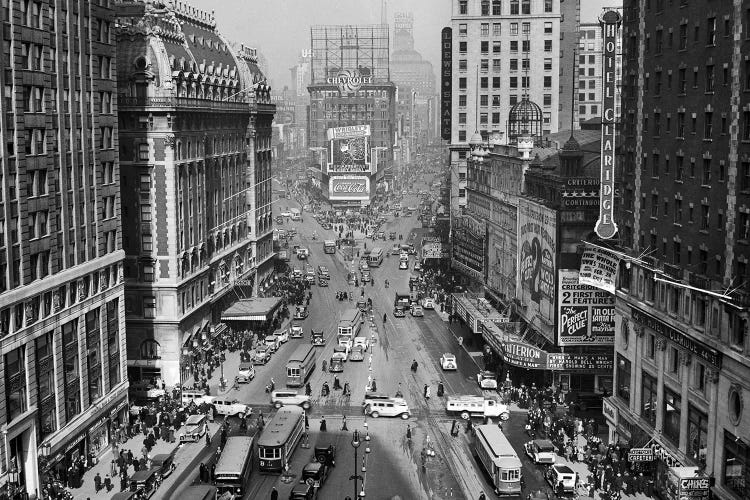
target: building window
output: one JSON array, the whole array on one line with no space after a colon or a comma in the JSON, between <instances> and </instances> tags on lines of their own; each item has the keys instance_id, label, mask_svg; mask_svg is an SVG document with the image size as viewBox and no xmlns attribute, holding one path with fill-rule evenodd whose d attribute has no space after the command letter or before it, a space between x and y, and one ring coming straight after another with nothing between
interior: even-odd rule
<instances>
[{"instance_id":1,"label":"building window","mask_svg":"<svg viewBox=\"0 0 750 500\"><path fill-rule=\"evenodd\" d=\"M488 16L490 13L490 0L482 0L481 3L481 15L484 16Z\"/></svg>"},{"instance_id":2,"label":"building window","mask_svg":"<svg viewBox=\"0 0 750 500\"><path fill-rule=\"evenodd\" d=\"M78 342L78 321L74 320L63 325L62 331L63 349L64 380L65 388L65 409L66 421L70 421L76 415L80 413L81 409L79 378L80 374L79 367Z\"/></svg>"},{"instance_id":3,"label":"building window","mask_svg":"<svg viewBox=\"0 0 750 500\"><path fill-rule=\"evenodd\" d=\"M107 319L107 336L109 363L109 387L112 388L120 382L120 359L119 312L119 300L115 299L107 303L106 307Z\"/></svg>"},{"instance_id":4,"label":"building window","mask_svg":"<svg viewBox=\"0 0 750 500\"><path fill-rule=\"evenodd\" d=\"M663 419L663 432L666 437L672 441L675 445L679 445L680 435L681 401L680 396L675 392L665 387L664 392Z\"/></svg>"},{"instance_id":5,"label":"building window","mask_svg":"<svg viewBox=\"0 0 750 500\"><path fill-rule=\"evenodd\" d=\"M530 1L531 0L522 0L522 14L528 15L531 14Z\"/></svg>"},{"instance_id":6,"label":"building window","mask_svg":"<svg viewBox=\"0 0 750 500\"><path fill-rule=\"evenodd\" d=\"M552 0L544 0L544 12L547 13L551 13L553 9L552 8L553 4Z\"/></svg>"},{"instance_id":7,"label":"building window","mask_svg":"<svg viewBox=\"0 0 750 500\"><path fill-rule=\"evenodd\" d=\"M544 51L547 52L552 52L552 40L544 40Z\"/></svg>"},{"instance_id":8,"label":"building window","mask_svg":"<svg viewBox=\"0 0 750 500\"><path fill-rule=\"evenodd\" d=\"M56 419L55 402L54 398L55 390L55 376L53 360L53 336L52 332L48 332L35 340L36 358L36 366L38 393L37 393L39 413L39 423L42 436L46 436L57 430Z\"/></svg>"},{"instance_id":9,"label":"building window","mask_svg":"<svg viewBox=\"0 0 750 500\"><path fill-rule=\"evenodd\" d=\"M467 24L462 24L464 23L460 24L459 25L459 36L463 37L467 36Z\"/></svg>"},{"instance_id":10,"label":"building window","mask_svg":"<svg viewBox=\"0 0 750 500\"><path fill-rule=\"evenodd\" d=\"M501 1L499 0L492 0L492 14L493 16L497 16L501 15L501 10L502 12L501 5Z\"/></svg>"},{"instance_id":11,"label":"building window","mask_svg":"<svg viewBox=\"0 0 750 500\"><path fill-rule=\"evenodd\" d=\"M25 364L25 347L22 346L4 355L7 418L9 422L24 413L28 408L26 387Z\"/></svg>"},{"instance_id":12,"label":"building window","mask_svg":"<svg viewBox=\"0 0 750 500\"><path fill-rule=\"evenodd\" d=\"M716 29L716 17L712 17L707 20L707 45L715 45Z\"/></svg>"},{"instance_id":13,"label":"building window","mask_svg":"<svg viewBox=\"0 0 750 500\"><path fill-rule=\"evenodd\" d=\"M143 298L143 310L145 318L151 318L151 319L156 317L156 300L154 296L148 296Z\"/></svg>"},{"instance_id":14,"label":"building window","mask_svg":"<svg viewBox=\"0 0 750 500\"><path fill-rule=\"evenodd\" d=\"M161 358L160 345L158 342L153 339L146 339L141 345L140 350L140 354L142 359L149 359L153 360Z\"/></svg>"},{"instance_id":15,"label":"building window","mask_svg":"<svg viewBox=\"0 0 750 500\"><path fill-rule=\"evenodd\" d=\"M740 498L750 498L750 443L726 430L724 432L724 447L723 482L726 487L733 492Z\"/></svg>"},{"instance_id":16,"label":"building window","mask_svg":"<svg viewBox=\"0 0 750 500\"><path fill-rule=\"evenodd\" d=\"M459 14L464 15L468 14L468 6L467 8L468 1L466 0L459 0L458 4L459 6Z\"/></svg>"},{"instance_id":17,"label":"building window","mask_svg":"<svg viewBox=\"0 0 750 500\"><path fill-rule=\"evenodd\" d=\"M519 0L510 0L510 14L513 15L518 15L520 10L519 7Z\"/></svg>"},{"instance_id":18,"label":"building window","mask_svg":"<svg viewBox=\"0 0 750 500\"><path fill-rule=\"evenodd\" d=\"M620 354L618 352L617 359L616 381L617 395L628 404L630 402L631 372L631 362Z\"/></svg>"},{"instance_id":19,"label":"building window","mask_svg":"<svg viewBox=\"0 0 750 500\"><path fill-rule=\"evenodd\" d=\"M511 35L518 35L518 23L511 23L510 25L510 29Z\"/></svg>"},{"instance_id":20,"label":"building window","mask_svg":"<svg viewBox=\"0 0 750 500\"><path fill-rule=\"evenodd\" d=\"M151 234L141 234L141 244L142 242L141 249L142 253L149 253L153 251L153 240Z\"/></svg>"},{"instance_id":21,"label":"building window","mask_svg":"<svg viewBox=\"0 0 750 500\"><path fill-rule=\"evenodd\" d=\"M642 387L641 410L641 417L653 427L655 427L656 423L657 386L657 379L644 371L642 373Z\"/></svg>"}]
</instances>

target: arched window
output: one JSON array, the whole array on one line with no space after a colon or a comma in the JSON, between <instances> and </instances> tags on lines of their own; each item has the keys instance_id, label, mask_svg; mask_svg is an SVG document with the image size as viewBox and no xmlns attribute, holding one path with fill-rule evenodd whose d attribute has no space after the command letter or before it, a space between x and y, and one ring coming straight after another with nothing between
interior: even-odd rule
<instances>
[{"instance_id":1,"label":"arched window","mask_svg":"<svg viewBox=\"0 0 750 500\"><path fill-rule=\"evenodd\" d=\"M161 355L160 344L153 339L147 339L141 343L140 350L140 355L142 359L160 359Z\"/></svg>"}]
</instances>

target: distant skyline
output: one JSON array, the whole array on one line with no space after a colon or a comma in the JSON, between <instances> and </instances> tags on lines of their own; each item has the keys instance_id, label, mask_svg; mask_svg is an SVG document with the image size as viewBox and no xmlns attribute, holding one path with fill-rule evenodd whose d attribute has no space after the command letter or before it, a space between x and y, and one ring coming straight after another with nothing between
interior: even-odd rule
<instances>
[{"instance_id":1,"label":"distant skyline","mask_svg":"<svg viewBox=\"0 0 750 500\"><path fill-rule=\"evenodd\" d=\"M377 0L348 0L345 4L338 0L275 0L271 2L261 2L253 0L193 0L186 3L205 11L214 11L219 31L230 41L258 48L268 62L269 67L268 76L279 89L290 84L290 68L295 65L302 50L310 47L310 27L314 25L365 24L379 24L381 20L381 2ZM387 20L392 27L395 12L411 12L414 17L414 29L415 49L433 64L437 73L439 66L440 31L445 26L450 26L451 0L387 0ZM622 0L581 0L581 23L595 22L603 7L622 5Z\"/></svg>"}]
</instances>

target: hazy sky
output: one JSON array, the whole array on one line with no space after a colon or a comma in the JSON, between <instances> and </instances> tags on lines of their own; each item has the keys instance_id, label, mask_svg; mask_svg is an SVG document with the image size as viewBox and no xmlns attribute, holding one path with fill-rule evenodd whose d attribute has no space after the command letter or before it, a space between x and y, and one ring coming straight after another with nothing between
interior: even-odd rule
<instances>
[{"instance_id":1,"label":"hazy sky","mask_svg":"<svg viewBox=\"0 0 750 500\"><path fill-rule=\"evenodd\" d=\"M270 77L277 86L290 85L290 69L295 63L301 50L310 47L310 25L363 24L379 24L381 17L381 0L188 0L189 4L206 11L215 10L218 28L229 40L258 48L268 60ZM387 0L388 23L392 25L395 12L413 12L415 47L424 57L433 62L437 74L439 63L440 32L443 26L450 26L451 0ZM621 5L622 0L581 0L581 22L594 22L604 6Z\"/></svg>"}]
</instances>

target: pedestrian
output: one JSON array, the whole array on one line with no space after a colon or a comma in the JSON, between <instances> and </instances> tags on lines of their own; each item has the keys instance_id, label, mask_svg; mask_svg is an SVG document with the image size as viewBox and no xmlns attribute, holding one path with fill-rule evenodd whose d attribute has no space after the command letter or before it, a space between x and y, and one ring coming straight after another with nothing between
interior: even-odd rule
<instances>
[{"instance_id":1,"label":"pedestrian","mask_svg":"<svg viewBox=\"0 0 750 500\"><path fill-rule=\"evenodd\" d=\"M117 474L117 462L116 460L112 460L111 463L110 475L111 477L115 477Z\"/></svg>"},{"instance_id":2,"label":"pedestrian","mask_svg":"<svg viewBox=\"0 0 750 500\"><path fill-rule=\"evenodd\" d=\"M208 447L210 447L211 443L211 439L210 434L209 432L206 432L205 445Z\"/></svg>"},{"instance_id":3,"label":"pedestrian","mask_svg":"<svg viewBox=\"0 0 750 500\"><path fill-rule=\"evenodd\" d=\"M327 426L326 422L325 417L322 417L320 423L320 431L322 432L326 432Z\"/></svg>"},{"instance_id":4,"label":"pedestrian","mask_svg":"<svg viewBox=\"0 0 750 500\"><path fill-rule=\"evenodd\" d=\"M216 465L214 462L211 466L210 473L210 477L212 485L215 481L216 477L215 469L216 471Z\"/></svg>"},{"instance_id":5,"label":"pedestrian","mask_svg":"<svg viewBox=\"0 0 750 500\"><path fill-rule=\"evenodd\" d=\"M101 490L102 486L102 479L99 472L97 472L95 477L94 478L95 492L97 493Z\"/></svg>"},{"instance_id":6,"label":"pedestrian","mask_svg":"<svg viewBox=\"0 0 750 500\"><path fill-rule=\"evenodd\" d=\"M348 431L347 424L347 420L345 414L342 419L342 426L341 430L344 431Z\"/></svg>"},{"instance_id":7,"label":"pedestrian","mask_svg":"<svg viewBox=\"0 0 750 500\"><path fill-rule=\"evenodd\" d=\"M270 495L271 500L278 500L279 496L279 494L276 488L277 487L273 487L271 493L271 497Z\"/></svg>"},{"instance_id":8,"label":"pedestrian","mask_svg":"<svg viewBox=\"0 0 750 500\"><path fill-rule=\"evenodd\" d=\"M455 419L452 421L451 434L454 438L455 437L458 435L457 422Z\"/></svg>"},{"instance_id":9,"label":"pedestrian","mask_svg":"<svg viewBox=\"0 0 750 500\"><path fill-rule=\"evenodd\" d=\"M484 492L481 492L480 497L479 495L478 500L486 500L486 496Z\"/></svg>"},{"instance_id":10,"label":"pedestrian","mask_svg":"<svg viewBox=\"0 0 750 500\"><path fill-rule=\"evenodd\" d=\"M426 384L425 383L423 391L423 395L426 400L429 400L430 394L430 389L428 385Z\"/></svg>"},{"instance_id":11,"label":"pedestrian","mask_svg":"<svg viewBox=\"0 0 750 500\"><path fill-rule=\"evenodd\" d=\"M411 428L409 424L407 424L406 436L408 441L410 442L412 438L412 432Z\"/></svg>"}]
</instances>

